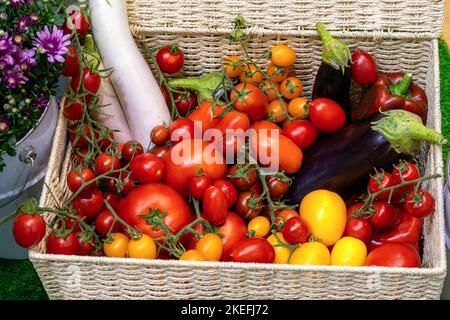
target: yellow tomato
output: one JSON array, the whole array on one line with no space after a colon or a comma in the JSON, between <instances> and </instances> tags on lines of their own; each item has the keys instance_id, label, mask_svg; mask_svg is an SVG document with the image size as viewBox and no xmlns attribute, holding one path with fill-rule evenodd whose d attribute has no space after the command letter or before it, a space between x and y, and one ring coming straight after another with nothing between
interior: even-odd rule
<instances>
[{"instance_id":1,"label":"yellow tomato","mask_svg":"<svg viewBox=\"0 0 450 320\"><path fill-rule=\"evenodd\" d=\"M287 110L290 116L294 118L296 118L305 115L305 108L308 100L306 98L302 97L292 99L288 104L288 106Z\"/></svg>"},{"instance_id":2,"label":"yellow tomato","mask_svg":"<svg viewBox=\"0 0 450 320\"><path fill-rule=\"evenodd\" d=\"M293 252L289 261L289 264L310 265L330 265L330 253L327 247L323 243L319 242L307 242L303 244Z\"/></svg>"},{"instance_id":3,"label":"yellow tomato","mask_svg":"<svg viewBox=\"0 0 450 320\"><path fill-rule=\"evenodd\" d=\"M266 75L270 78L272 82L276 82L278 83L284 80L285 80L292 68L291 66L287 67L283 67L277 66L271 63L267 66L266 71Z\"/></svg>"},{"instance_id":4,"label":"yellow tomato","mask_svg":"<svg viewBox=\"0 0 450 320\"><path fill-rule=\"evenodd\" d=\"M243 83L248 83L252 84L257 85L263 81L263 75L257 68L254 64L247 64L242 67L240 74L239 73L240 81Z\"/></svg>"},{"instance_id":5,"label":"yellow tomato","mask_svg":"<svg viewBox=\"0 0 450 320\"><path fill-rule=\"evenodd\" d=\"M351 237L344 237L337 241L332 250L331 255L331 265L348 266L363 266L365 262L367 254L367 249L365 244L361 240Z\"/></svg>"},{"instance_id":6,"label":"yellow tomato","mask_svg":"<svg viewBox=\"0 0 450 320\"><path fill-rule=\"evenodd\" d=\"M224 60L222 64L222 69L226 72L228 77L233 78L238 77L242 70L242 64L240 64L240 60L238 57L234 56L229 56L224 59Z\"/></svg>"},{"instance_id":7,"label":"yellow tomato","mask_svg":"<svg viewBox=\"0 0 450 320\"><path fill-rule=\"evenodd\" d=\"M103 244L103 250L106 256L111 257L125 257L127 252L127 249L129 241L128 237L125 234L117 232L118 233L113 233L113 239L111 243L105 242Z\"/></svg>"},{"instance_id":8,"label":"yellow tomato","mask_svg":"<svg viewBox=\"0 0 450 320\"><path fill-rule=\"evenodd\" d=\"M282 101L283 104L281 104L279 99L277 99L273 101L268 104L267 109L268 118L272 121L276 123L282 122L286 119L285 110L287 110L287 105L285 101Z\"/></svg>"},{"instance_id":9,"label":"yellow tomato","mask_svg":"<svg viewBox=\"0 0 450 320\"><path fill-rule=\"evenodd\" d=\"M284 44L278 44L271 48L271 57L272 63L276 64L275 65L284 67L288 66L293 65L296 59L296 54L294 50L288 46Z\"/></svg>"},{"instance_id":10,"label":"yellow tomato","mask_svg":"<svg viewBox=\"0 0 450 320\"><path fill-rule=\"evenodd\" d=\"M269 81L268 80L264 80L264 82L260 84L260 87L265 94L267 95L269 103L270 102L275 100L279 98L278 97L277 93L281 92L280 91L280 88L279 83L273 81L272 83L275 90L272 87Z\"/></svg>"},{"instance_id":11,"label":"yellow tomato","mask_svg":"<svg viewBox=\"0 0 450 320\"><path fill-rule=\"evenodd\" d=\"M222 241L220 237L215 234L209 233L204 235L200 238L196 244L195 249L203 256L209 261L219 261L222 255L223 246L222 245Z\"/></svg>"},{"instance_id":12,"label":"yellow tomato","mask_svg":"<svg viewBox=\"0 0 450 320\"><path fill-rule=\"evenodd\" d=\"M183 254L179 259L179 260L192 261L205 261L207 260L198 250L192 249L183 253Z\"/></svg>"},{"instance_id":13,"label":"yellow tomato","mask_svg":"<svg viewBox=\"0 0 450 320\"><path fill-rule=\"evenodd\" d=\"M140 238L135 240L136 239L131 239L128 243L128 250L127 248L128 257L132 258L155 259L157 254L157 247L153 239L149 236L143 233Z\"/></svg>"},{"instance_id":14,"label":"yellow tomato","mask_svg":"<svg viewBox=\"0 0 450 320\"><path fill-rule=\"evenodd\" d=\"M287 77L280 85L280 93L287 99L293 99L298 97L302 94L303 90L303 85L301 81L298 78L294 77Z\"/></svg>"},{"instance_id":15,"label":"yellow tomato","mask_svg":"<svg viewBox=\"0 0 450 320\"><path fill-rule=\"evenodd\" d=\"M346 206L342 198L336 193L326 190L316 190L306 195L301 202L299 210L300 215L304 220L314 238L319 240L327 246L334 245L342 236L345 229L347 217Z\"/></svg>"},{"instance_id":16,"label":"yellow tomato","mask_svg":"<svg viewBox=\"0 0 450 320\"><path fill-rule=\"evenodd\" d=\"M281 243L276 239L276 238L273 234L267 238L267 241L274 247L275 253L275 258L274 263L279 264L287 264L289 260L289 258L291 251L288 247L281 246L277 245ZM281 232L277 232L276 234L279 239L282 243L287 244L286 240L284 238L282 233Z\"/></svg>"},{"instance_id":17,"label":"yellow tomato","mask_svg":"<svg viewBox=\"0 0 450 320\"><path fill-rule=\"evenodd\" d=\"M253 236L258 237L264 237L269 233L270 229L270 223L269 219L263 216L258 216L254 218L249 221L247 228L249 232L253 232Z\"/></svg>"}]
</instances>

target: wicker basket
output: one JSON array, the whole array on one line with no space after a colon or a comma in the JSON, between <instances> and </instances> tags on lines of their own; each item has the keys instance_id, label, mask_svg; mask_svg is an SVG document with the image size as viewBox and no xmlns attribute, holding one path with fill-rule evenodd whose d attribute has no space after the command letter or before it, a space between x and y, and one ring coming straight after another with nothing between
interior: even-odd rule
<instances>
[{"instance_id":1,"label":"wicker basket","mask_svg":"<svg viewBox=\"0 0 450 320\"><path fill-rule=\"evenodd\" d=\"M258 0L245 1L231 0L185 1L182 6L178 0L157 1L141 0L128 0L130 26L136 39L152 47L169 43L179 43L185 53L184 75L198 76L217 68L225 55L239 53L239 48L225 40L233 19L240 12L252 26L248 31L251 35L249 50L251 54L258 54L278 41L286 40L298 53L296 72L303 82L306 96L310 95L315 75L320 63L321 43L313 29L317 21L323 21L335 36L342 37L353 49L358 48L369 51L375 56L380 70L388 72L401 69L412 73L419 84L425 88L429 99L428 125L440 131L438 48L436 38L440 35L443 18L443 1L355 0L331 0L325 1L303 0L280 1ZM423 224L424 247L422 268L402 269L396 268L308 266L168 261L69 256L45 254L44 241L30 253L30 257L48 294L51 299L361 299L439 299L446 273L442 178L427 184L436 199L436 213ZM55 138L46 180L49 189L43 191L40 205L52 207L69 195L65 182L69 166L70 147L66 141L66 122L61 113ZM441 147L431 146L423 150L421 160L426 173L443 173Z\"/></svg>"}]
</instances>

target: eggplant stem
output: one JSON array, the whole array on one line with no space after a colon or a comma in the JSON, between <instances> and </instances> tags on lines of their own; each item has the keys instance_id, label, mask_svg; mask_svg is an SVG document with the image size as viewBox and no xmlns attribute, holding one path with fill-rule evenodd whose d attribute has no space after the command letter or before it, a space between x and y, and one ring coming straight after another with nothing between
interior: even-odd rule
<instances>
[{"instance_id":1,"label":"eggplant stem","mask_svg":"<svg viewBox=\"0 0 450 320\"><path fill-rule=\"evenodd\" d=\"M192 90L198 92L198 100L201 102L213 99L215 90L218 90L223 82L223 74L219 72L211 72L211 73L201 78L178 78L170 80L168 83L171 88L184 88Z\"/></svg>"},{"instance_id":2,"label":"eggplant stem","mask_svg":"<svg viewBox=\"0 0 450 320\"><path fill-rule=\"evenodd\" d=\"M443 135L438 132L419 123L413 123L415 124L411 124L411 136L416 140L425 141L440 145L448 143L447 142L447 141Z\"/></svg>"},{"instance_id":3,"label":"eggplant stem","mask_svg":"<svg viewBox=\"0 0 450 320\"><path fill-rule=\"evenodd\" d=\"M322 61L335 69L340 70L345 74L345 68L351 65L351 60L352 60L350 51L347 45L343 42L332 37L328 31L325 27L323 23L317 23L316 28L321 38L323 45Z\"/></svg>"}]
</instances>

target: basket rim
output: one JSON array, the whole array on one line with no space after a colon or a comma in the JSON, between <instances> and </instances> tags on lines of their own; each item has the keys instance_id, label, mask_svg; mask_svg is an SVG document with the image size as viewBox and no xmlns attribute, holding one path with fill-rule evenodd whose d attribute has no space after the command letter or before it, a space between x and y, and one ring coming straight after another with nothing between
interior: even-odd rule
<instances>
[{"instance_id":1,"label":"basket rim","mask_svg":"<svg viewBox=\"0 0 450 320\"><path fill-rule=\"evenodd\" d=\"M102 264L103 265L138 265L144 267L168 267L180 269L187 268L216 269L230 269L279 272L280 271L317 272L342 272L358 274L394 274L415 275L419 276L430 275L446 275L446 266L444 265L432 268L422 268L379 267L369 266L356 267L346 266L317 266L299 265L279 264L257 263L224 262L190 261L171 260L153 259L123 258L106 257L82 256L40 253L29 250L29 258L33 263L43 261L47 262L52 261L71 263Z\"/></svg>"}]
</instances>

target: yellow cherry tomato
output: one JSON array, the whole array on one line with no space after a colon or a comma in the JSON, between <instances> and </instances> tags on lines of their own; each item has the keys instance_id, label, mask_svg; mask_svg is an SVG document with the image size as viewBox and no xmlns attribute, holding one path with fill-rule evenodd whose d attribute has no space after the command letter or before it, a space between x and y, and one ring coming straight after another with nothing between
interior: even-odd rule
<instances>
[{"instance_id":1,"label":"yellow cherry tomato","mask_svg":"<svg viewBox=\"0 0 450 320\"><path fill-rule=\"evenodd\" d=\"M253 236L258 237L264 237L269 233L270 229L270 223L269 219L263 216L258 216L254 218L249 221L247 228L249 232L253 232Z\"/></svg>"},{"instance_id":2,"label":"yellow cherry tomato","mask_svg":"<svg viewBox=\"0 0 450 320\"><path fill-rule=\"evenodd\" d=\"M149 236L143 233L140 238L135 240L136 239L131 239L128 243L128 247L127 251L129 259L130 258L154 259L155 259L157 254L157 247L153 239Z\"/></svg>"},{"instance_id":3,"label":"yellow cherry tomato","mask_svg":"<svg viewBox=\"0 0 450 320\"><path fill-rule=\"evenodd\" d=\"M215 234L209 233L204 235L200 238L196 244L195 249L209 261L219 261L222 255L223 246L222 245L222 241L220 237Z\"/></svg>"},{"instance_id":4,"label":"yellow cherry tomato","mask_svg":"<svg viewBox=\"0 0 450 320\"><path fill-rule=\"evenodd\" d=\"M367 255L367 249L365 244L360 240L356 238L350 237L344 237L337 241L332 250L331 255L331 265L348 266L364 266Z\"/></svg>"},{"instance_id":5,"label":"yellow cherry tomato","mask_svg":"<svg viewBox=\"0 0 450 320\"><path fill-rule=\"evenodd\" d=\"M267 66L266 71L266 75L270 78L272 82L277 82L277 83L281 82L286 79L290 71L291 71L292 67L283 67L275 65L271 63Z\"/></svg>"},{"instance_id":6,"label":"yellow cherry tomato","mask_svg":"<svg viewBox=\"0 0 450 320\"><path fill-rule=\"evenodd\" d=\"M275 65L284 67L288 66L293 65L296 59L296 54L294 50L288 46L284 44L278 44L271 48L271 60Z\"/></svg>"},{"instance_id":7,"label":"yellow cherry tomato","mask_svg":"<svg viewBox=\"0 0 450 320\"><path fill-rule=\"evenodd\" d=\"M198 250L192 249L183 253L179 260L192 261L205 261L207 260Z\"/></svg>"},{"instance_id":8,"label":"yellow cherry tomato","mask_svg":"<svg viewBox=\"0 0 450 320\"><path fill-rule=\"evenodd\" d=\"M310 265L330 265L330 253L327 247L323 243L319 242L306 242L298 248L294 250L289 261L289 264Z\"/></svg>"},{"instance_id":9,"label":"yellow cherry tomato","mask_svg":"<svg viewBox=\"0 0 450 320\"><path fill-rule=\"evenodd\" d=\"M288 105L287 110L290 116L294 118L296 118L305 115L305 108L308 101L305 97L298 97L293 99L288 103Z\"/></svg>"},{"instance_id":10,"label":"yellow cherry tomato","mask_svg":"<svg viewBox=\"0 0 450 320\"><path fill-rule=\"evenodd\" d=\"M284 101L281 102L284 104L281 104L279 99L273 100L275 101L270 102L267 108L268 119L273 122L278 123L284 121L286 118L285 110L287 110L287 103Z\"/></svg>"},{"instance_id":11,"label":"yellow cherry tomato","mask_svg":"<svg viewBox=\"0 0 450 320\"><path fill-rule=\"evenodd\" d=\"M275 233L281 242L279 242L275 236L273 234L266 239L274 248L275 252L275 258L274 263L279 264L287 264L289 260L289 258L291 251L288 247L280 246L278 245L281 243L287 244L286 240L284 238L282 233L280 232Z\"/></svg>"},{"instance_id":12,"label":"yellow cherry tomato","mask_svg":"<svg viewBox=\"0 0 450 320\"><path fill-rule=\"evenodd\" d=\"M341 238L345 229L347 219L346 206L342 198L336 193L326 190L321 189L308 193L303 199L300 204L299 212L301 217L303 218L314 238L321 241L327 246L332 246Z\"/></svg>"},{"instance_id":13,"label":"yellow cherry tomato","mask_svg":"<svg viewBox=\"0 0 450 320\"><path fill-rule=\"evenodd\" d=\"M113 233L113 238L112 242L109 243L105 242L103 244L103 250L106 256L111 257L124 257L126 256L129 240L127 236L125 234L117 232L118 233Z\"/></svg>"},{"instance_id":14,"label":"yellow cherry tomato","mask_svg":"<svg viewBox=\"0 0 450 320\"><path fill-rule=\"evenodd\" d=\"M224 60L222 64L222 70L226 70L225 71L228 77L233 78L234 78L239 76L242 70L242 64L240 64L240 60L238 57L234 56L229 56L224 59Z\"/></svg>"},{"instance_id":15,"label":"yellow cherry tomato","mask_svg":"<svg viewBox=\"0 0 450 320\"><path fill-rule=\"evenodd\" d=\"M269 81L265 79L263 83L261 83L260 87L265 94L267 95L269 103L270 102L275 100L279 98L278 97L277 93L281 92L280 91L280 88L279 83L272 81L273 87L271 85ZM275 90L272 88L275 87Z\"/></svg>"},{"instance_id":16,"label":"yellow cherry tomato","mask_svg":"<svg viewBox=\"0 0 450 320\"><path fill-rule=\"evenodd\" d=\"M303 90L303 85L301 81L298 78L294 77L287 77L280 85L280 93L287 99L293 99L298 97L302 94Z\"/></svg>"},{"instance_id":17,"label":"yellow cherry tomato","mask_svg":"<svg viewBox=\"0 0 450 320\"><path fill-rule=\"evenodd\" d=\"M243 65L240 74L239 73L240 81L243 83L248 83L252 84L257 85L263 81L263 75L257 68L254 64L245 64L247 65Z\"/></svg>"}]
</instances>

